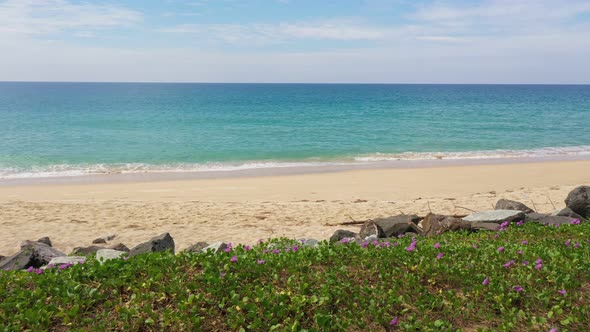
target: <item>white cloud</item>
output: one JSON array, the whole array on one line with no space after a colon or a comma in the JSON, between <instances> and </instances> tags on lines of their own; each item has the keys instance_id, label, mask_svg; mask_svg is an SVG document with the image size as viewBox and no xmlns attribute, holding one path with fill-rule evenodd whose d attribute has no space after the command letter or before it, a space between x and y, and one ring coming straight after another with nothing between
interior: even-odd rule
<instances>
[{"instance_id":1,"label":"white cloud","mask_svg":"<svg viewBox=\"0 0 590 332\"><path fill-rule=\"evenodd\" d=\"M97 28L104 28L134 24L142 20L142 13L115 5L99 5L87 3L76 4L66 0L8 0L0 3L0 33L25 34L30 35L54 33L66 30Z\"/></svg>"}]
</instances>

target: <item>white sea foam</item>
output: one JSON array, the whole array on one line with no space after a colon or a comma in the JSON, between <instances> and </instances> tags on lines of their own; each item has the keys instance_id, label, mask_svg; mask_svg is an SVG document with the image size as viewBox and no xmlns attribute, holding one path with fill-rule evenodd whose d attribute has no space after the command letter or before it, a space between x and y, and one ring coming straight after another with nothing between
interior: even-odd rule
<instances>
[{"instance_id":1,"label":"white sea foam","mask_svg":"<svg viewBox=\"0 0 590 332\"><path fill-rule=\"evenodd\" d=\"M555 159L590 156L590 146L576 146L572 147L553 147L524 150L499 150L452 152L415 152L393 153L376 153L330 159L312 158L300 161L266 161L194 163L182 163L162 165L138 163L112 164L61 164L42 167L34 167L26 169L13 167L0 167L0 179L17 179L63 177L71 177L89 175L113 174L154 173L192 172L226 172L261 169L282 168L318 167L327 166L345 166L374 164L382 162L444 160L462 160L524 158L551 158Z\"/></svg>"}]
</instances>

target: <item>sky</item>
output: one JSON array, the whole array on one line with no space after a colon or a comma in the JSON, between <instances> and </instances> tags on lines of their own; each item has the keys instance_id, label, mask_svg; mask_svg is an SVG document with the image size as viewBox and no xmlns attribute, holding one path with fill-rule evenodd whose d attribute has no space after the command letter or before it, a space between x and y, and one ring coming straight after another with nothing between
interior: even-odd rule
<instances>
[{"instance_id":1,"label":"sky","mask_svg":"<svg viewBox=\"0 0 590 332\"><path fill-rule=\"evenodd\" d=\"M0 0L0 81L199 82L374 83L529 83L590 84L590 0L465 0L461 1L417 0L111 0Z\"/></svg>"}]
</instances>

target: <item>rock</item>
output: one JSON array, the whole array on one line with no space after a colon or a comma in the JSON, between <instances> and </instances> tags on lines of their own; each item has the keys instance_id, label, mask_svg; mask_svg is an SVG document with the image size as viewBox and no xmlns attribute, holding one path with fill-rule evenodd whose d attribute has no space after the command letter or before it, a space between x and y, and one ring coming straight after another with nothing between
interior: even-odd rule
<instances>
[{"instance_id":1,"label":"rock","mask_svg":"<svg viewBox=\"0 0 590 332\"><path fill-rule=\"evenodd\" d=\"M374 236L378 238L383 237L384 237L384 234L381 228L373 221L366 221L361 227L361 229L358 235L360 239L365 239L371 236Z\"/></svg>"},{"instance_id":2,"label":"rock","mask_svg":"<svg viewBox=\"0 0 590 332\"><path fill-rule=\"evenodd\" d=\"M127 246L122 243L118 243L118 244L108 247L108 249L111 249L119 251L130 252L130 250Z\"/></svg>"},{"instance_id":3,"label":"rock","mask_svg":"<svg viewBox=\"0 0 590 332\"><path fill-rule=\"evenodd\" d=\"M516 210L524 212L525 214L534 212L534 210L533 210L524 204L519 202L506 199L501 199L499 200L498 200L495 206L495 210Z\"/></svg>"},{"instance_id":4,"label":"rock","mask_svg":"<svg viewBox=\"0 0 590 332\"><path fill-rule=\"evenodd\" d=\"M549 214L543 213L530 213L525 215L525 221L530 222L535 222L543 218L550 216Z\"/></svg>"},{"instance_id":5,"label":"rock","mask_svg":"<svg viewBox=\"0 0 590 332\"><path fill-rule=\"evenodd\" d=\"M98 238L94 240L91 242L94 244L105 244L107 243L106 239L102 238Z\"/></svg>"},{"instance_id":6,"label":"rock","mask_svg":"<svg viewBox=\"0 0 590 332\"><path fill-rule=\"evenodd\" d=\"M319 245L319 241L315 239L302 239L301 241L303 246L312 247L318 247Z\"/></svg>"},{"instance_id":7,"label":"rock","mask_svg":"<svg viewBox=\"0 0 590 332\"><path fill-rule=\"evenodd\" d=\"M98 250L105 249L104 247L98 246L90 246L86 247L75 247L71 253L70 254L70 255L77 256L87 256L94 255Z\"/></svg>"},{"instance_id":8,"label":"rock","mask_svg":"<svg viewBox=\"0 0 590 332\"><path fill-rule=\"evenodd\" d=\"M224 242L216 242L202 249L202 252L206 252L210 250L217 254L223 251L228 248L228 245Z\"/></svg>"},{"instance_id":9,"label":"rock","mask_svg":"<svg viewBox=\"0 0 590 332\"><path fill-rule=\"evenodd\" d=\"M3 259L0 263L0 270L7 269L16 270L31 267L38 268L49 263L54 257L67 256L62 252L57 250L43 243L32 241L26 241L21 244L21 249L17 254Z\"/></svg>"},{"instance_id":10,"label":"rock","mask_svg":"<svg viewBox=\"0 0 590 332\"><path fill-rule=\"evenodd\" d=\"M590 186L579 186L570 192L565 200L566 206L576 213L584 218L590 218Z\"/></svg>"},{"instance_id":11,"label":"rock","mask_svg":"<svg viewBox=\"0 0 590 332\"><path fill-rule=\"evenodd\" d=\"M408 232L421 233L421 230L416 226L420 219L417 215L400 215L391 217L374 219L375 223L381 228L384 234L384 237L391 237L400 235Z\"/></svg>"},{"instance_id":12,"label":"rock","mask_svg":"<svg viewBox=\"0 0 590 332\"><path fill-rule=\"evenodd\" d=\"M544 225L554 225L569 224L576 219L568 217L562 216L544 216L546 217L542 217L535 220L529 220L532 221L537 222Z\"/></svg>"},{"instance_id":13,"label":"rock","mask_svg":"<svg viewBox=\"0 0 590 332\"><path fill-rule=\"evenodd\" d=\"M427 236L434 236L444 232L466 230L471 230L471 223L458 218L430 213L422 220L423 230L422 235Z\"/></svg>"},{"instance_id":14,"label":"rock","mask_svg":"<svg viewBox=\"0 0 590 332\"><path fill-rule=\"evenodd\" d=\"M128 254L127 252L110 249L101 249L96 252L96 258L101 264L108 260L121 258L122 257Z\"/></svg>"},{"instance_id":15,"label":"rock","mask_svg":"<svg viewBox=\"0 0 590 332\"><path fill-rule=\"evenodd\" d=\"M567 207L563 209L555 212L555 213L551 214L554 216L563 216L572 218L580 220L581 220L585 219L583 217L572 210L569 208Z\"/></svg>"},{"instance_id":16,"label":"rock","mask_svg":"<svg viewBox=\"0 0 590 332\"><path fill-rule=\"evenodd\" d=\"M50 247L52 247L52 243L49 237L43 237L39 239L35 242L37 242L43 243L49 246Z\"/></svg>"},{"instance_id":17,"label":"rock","mask_svg":"<svg viewBox=\"0 0 590 332\"><path fill-rule=\"evenodd\" d=\"M476 222L472 222L471 225L472 230L479 231L495 231L499 230L500 226L499 224L495 223Z\"/></svg>"},{"instance_id":18,"label":"rock","mask_svg":"<svg viewBox=\"0 0 590 332\"><path fill-rule=\"evenodd\" d=\"M193 253L199 253L203 251L203 249L209 246L209 244L205 242L198 242L185 249L184 252Z\"/></svg>"},{"instance_id":19,"label":"rock","mask_svg":"<svg viewBox=\"0 0 590 332\"><path fill-rule=\"evenodd\" d=\"M500 224L504 222L510 222L522 220L524 219L525 215L522 211L516 210L488 210L474 213L468 216L463 218L463 220L471 222L495 223Z\"/></svg>"},{"instance_id":20,"label":"rock","mask_svg":"<svg viewBox=\"0 0 590 332\"><path fill-rule=\"evenodd\" d=\"M335 231L331 237L330 236L329 242L332 243L338 242L345 238L349 238L351 237L355 238L357 235L356 233L346 230L339 230Z\"/></svg>"},{"instance_id":21,"label":"rock","mask_svg":"<svg viewBox=\"0 0 590 332\"><path fill-rule=\"evenodd\" d=\"M171 237L169 233L165 233L153 238L149 241L138 245L131 249L129 256L133 256L146 253L161 252L169 250L173 253L175 252L175 246L173 238Z\"/></svg>"},{"instance_id":22,"label":"rock","mask_svg":"<svg viewBox=\"0 0 590 332\"><path fill-rule=\"evenodd\" d=\"M65 256L61 257L56 257L51 260L47 265L47 266L41 268L46 268L60 265L65 264L74 265L78 264L82 264L86 261L87 257L81 256Z\"/></svg>"}]
</instances>

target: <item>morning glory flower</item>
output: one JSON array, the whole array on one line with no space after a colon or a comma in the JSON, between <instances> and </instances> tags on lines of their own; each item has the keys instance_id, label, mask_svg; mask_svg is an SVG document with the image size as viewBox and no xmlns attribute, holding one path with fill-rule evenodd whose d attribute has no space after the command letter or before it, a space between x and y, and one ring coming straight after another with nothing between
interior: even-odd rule
<instances>
[{"instance_id":1,"label":"morning glory flower","mask_svg":"<svg viewBox=\"0 0 590 332\"><path fill-rule=\"evenodd\" d=\"M273 254L279 254L279 250L275 248L274 250L273 248L273 252L272 250Z\"/></svg>"},{"instance_id":2,"label":"morning glory flower","mask_svg":"<svg viewBox=\"0 0 590 332\"><path fill-rule=\"evenodd\" d=\"M256 262L259 264L264 264L265 262L266 261L261 259Z\"/></svg>"},{"instance_id":3,"label":"morning glory flower","mask_svg":"<svg viewBox=\"0 0 590 332\"><path fill-rule=\"evenodd\" d=\"M523 266L525 266L529 264L530 263L526 260L525 259L522 263Z\"/></svg>"},{"instance_id":4,"label":"morning glory flower","mask_svg":"<svg viewBox=\"0 0 590 332\"><path fill-rule=\"evenodd\" d=\"M472 246L475 250L476 249L478 248L477 244L474 243Z\"/></svg>"},{"instance_id":5,"label":"morning glory flower","mask_svg":"<svg viewBox=\"0 0 590 332\"><path fill-rule=\"evenodd\" d=\"M571 239L568 239L565 243L566 246L569 246L571 243Z\"/></svg>"},{"instance_id":6,"label":"morning glory flower","mask_svg":"<svg viewBox=\"0 0 590 332\"><path fill-rule=\"evenodd\" d=\"M504 268L508 268L512 266L515 262L516 261L512 260L508 262L503 265Z\"/></svg>"},{"instance_id":7,"label":"morning glory flower","mask_svg":"<svg viewBox=\"0 0 590 332\"><path fill-rule=\"evenodd\" d=\"M440 242L438 242L434 244L434 248L436 248L436 249L440 248L441 245Z\"/></svg>"},{"instance_id":8,"label":"morning glory flower","mask_svg":"<svg viewBox=\"0 0 590 332\"><path fill-rule=\"evenodd\" d=\"M500 252L504 252L504 247L500 246L502 247L498 247L497 251Z\"/></svg>"},{"instance_id":9,"label":"morning glory flower","mask_svg":"<svg viewBox=\"0 0 590 332\"><path fill-rule=\"evenodd\" d=\"M39 275L39 274L43 274L44 270L39 268L40 269L36 269L34 272Z\"/></svg>"},{"instance_id":10,"label":"morning glory flower","mask_svg":"<svg viewBox=\"0 0 590 332\"><path fill-rule=\"evenodd\" d=\"M416 249L416 245L417 243L415 239L411 242L411 243L406 249L406 251L411 252L415 250Z\"/></svg>"},{"instance_id":11,"label":"morning glory flower","mask_svg":"<svg viewBox=\"0 0 590 332\"><path fill-rule=\"evenodd\" d=\"M245 251L250 251L251 249L252 248L248 245L247 244L244 248Z\"/></svg>"},{"instance_id":12,"label":"morning glory flower","mask_svg":"<svg viewBox=\"0 0 590 332\"><path fill-rule=\"evenodd\" d=\"M393 318L390 322L390 325L393 326L397 326L399 322L399 321L398 317Z\"/></svg>"},{"instance_id":13,"label":"morning glory flower","mask_svg":"<svg viewBox=\"0 0 590 332\"><path fill-rule=\"evenodd\" d=\"M567 292L566 290L558 290L558 294L559 292L560 294L565 296Z\"/></svg>"},{"instance_id":14,"label":"morning glory flower","mask_svg":"<svg viewBox=\"0 0 590 332\"><path fill-rule=\"evenodd\" d=\"M580 243L576 242L574 245L575 248L579 248L580 247Z\"/></svg>"},{"instance_id":15,"label":"morning glory flower","mask_svg":"<svg viewBox=\"0 0 590 332\"><path fill-rule=\"evenodd\" d=\"M483 280L482 285L487 286L485 285L489 285L489 278L487 277Z\"/></svg>"},{"instance_id":16,"label":"morning glory flower","mask_svg":"<svg viewBox=\"0 0 590 332\"><path fill-rule=\"evenodd\" d=\"M524 225L524 221L522 220L518 221L516 224L517 226L521 226Z\"/></svg>"},{"instance_id":17,"label":"morning glory flower","mask_svg":"<svg viewBox=\"0 0 590 332\"><path fill-rule=\"evenodd\" d=\"M514 286L513 288L516 292L520 292L524 291L524 288L518 285Z\"/></svg>"},{"instance_id":18,"label":"morning glory flower","mask_svg":"<svg viewBox=\"0 0 590 332\"><path fill-rule=\"evenodd\" d=\"M235 261L236 263L238 259L237 256L232 256L234 257L231 257L230 261L235 263Z\"/></svg>"},{"instance_id":19,"label":"morning glory flower","mask_svg":"<svg viewBox=\"0 0 590 332\"><path fill-rule=\"evenodd\" d=\"M440 260L444 255L442 252L440 253L438 253L437 257L436 255L437 260Z\"/></svg>"},{"instance_id":20,"label":"morning glory flower","mask_svg":"<svg viewBox=\"0 0 590 332\"><path fill-rule=\"evenodd\" d=\"M528 241L526 240L524 240L520 243L523 245L528 245Z\"/></svg>"},{"instance_id":21,"label":"morning glory flower","mask_svg":"<svg viewBox=\"0 0 590 332\"><path fill-rule=\"evenodd\" d=\"M25 271L29 272L33 272L34 271L34 267L32 266L31 266Z\"/></svg>"},{"instance_id":22,"label":"morning glory flower","mask_svg":"<svg viewBox=\"0 0 590 332\"><path fill-rule=\"evenodd\" d=\"M539 263L535 265L535 269L539 270L542 269L543 265L540 263Z\"/></svg>"},{"instance_id":23,"label":"morning glory flower","mask_svg":"<svg viewBox=\"0 0 590 332\"><path fill-rule=\"evenodd\" d=\"M569 223L572 224L577 225L581 223L582 222L578 219L574 219Z\"/></svg>"}]
</instances>

